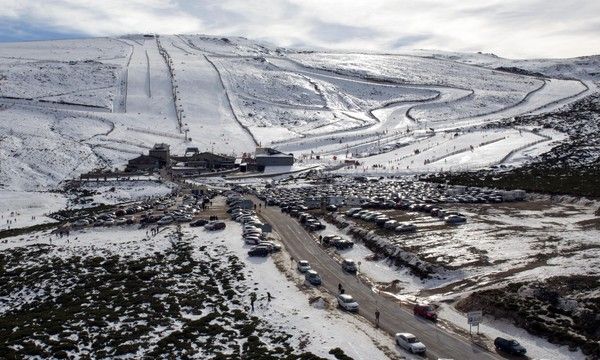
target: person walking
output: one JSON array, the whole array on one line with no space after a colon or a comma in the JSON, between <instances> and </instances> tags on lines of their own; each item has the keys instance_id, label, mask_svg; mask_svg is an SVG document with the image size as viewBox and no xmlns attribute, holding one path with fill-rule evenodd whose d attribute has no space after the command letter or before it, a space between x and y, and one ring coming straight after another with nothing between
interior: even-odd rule
<instances>
[{"instance_id":1,"label":"person walking","mask_svg":"<svg viewBox=\"0 0 600 360\"><path fill-rule=\"evenodd\" d=\"M250 299L252 312L254 312L255 311L254 304L256 300L257 296L256 297L256 293L252 292L250 295Z\"/></svg>"},{"instance_id":2,"label":"person walking","mask_svg":"<svg viewBox=\"0 0 600 360\"><path fill-rule=\"evenodd\" d=\"M267 292L267 300L270 304L272 298L272 294L271 296L270 292Z\"/></svg>"},{"instance_id":3,"label":"person walking","mask_svg":"<svg viewBox=\"0 0 600 360\"><path fill-rule=\"evenodd\" d=\"M338 286L338 290L341 294L343 288L341 283L339 283Z\"/></svg>"},{"instance_id":4,"label":"person walking","mask_svg":"<svg viewBox=\"0 0 600 360\"><path fill-rule=\"evenodd\" d=\"M376 325L377 329L379 326L379 322L380 314L379 309L376 309L375 313Z\"/></svg>"}]
</instances>

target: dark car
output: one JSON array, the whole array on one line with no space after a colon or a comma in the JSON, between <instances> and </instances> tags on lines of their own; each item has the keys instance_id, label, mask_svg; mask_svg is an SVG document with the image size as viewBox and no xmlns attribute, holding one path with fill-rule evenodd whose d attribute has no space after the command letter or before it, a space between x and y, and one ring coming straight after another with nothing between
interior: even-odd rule
<instances>
[{"instance_id":1,"label":"dark car","mask_svg":"<svg viewBox=\"0 0 600 360\"><path fill-rule=\"evenodd\" d=\"M204 219L198 219L190 223L190 226L193 227L197 227L206 225L208 222L208 220Z\"/></svg>"},{"instance_id":2,"label":"dark car","mask_svg":"<svg viewBox=\"0 0 600 360\"><path fill-rule=\"evenodd\" d=\"M506 339L499 337L497 337L494 342L496 349L512 355L522 356L526 354L526 349L522 346L514 339Z\"/></svg>"},{"instance_id":3,"label":"dark car","mask_svg":"<svg viewBox=\"0 0 600 360\"><path fill-rule=\"evenodd\" d=\"M205 225L205 229L210 231L219 230L225 229L226 225L224 222L220 221L214 221L210 222Z\"/></svg>"},{"instance_id":4,"label":"dark car","mask_svg":"<svg viewBox=\"0 0 600 360\"><path fill-rule=\"evenodd\" d=\"M341 250L352 248L354 246L354 242L350 240L341 239L339 240L335 240L333 243L333 245L336 249Z\"/></svg>"},{"instance_id":5,"label":"dark car","mask_svg":"<svg viewBox=\"0 0 600 360\"><path fill-rule=\"evenodd\" d=\"M248 251L248 255L251 256L258 256L265 257L269 255L270 251L270 249L266 247L262 246L257 246Z\"/></svg>"},{"instance_id":6,"label":"dark car","mask_svg":"<svg viewBox=\"0 0 600 360\"><path fill-rule=\"evenodd\" d=\"M430 305L426 304L418 304L414 306L413 311L414 315L415 315L434 321L438 320L437 319L437 315L434 308Z\"/></svg>"},{"instance_id":7,"label":"dark car","mask_svg":"<svg viewBox=\"0 0 600 360\"><path fill-rule=\"evenodd\" d=\"M352 274L356 274L358 269L357 268L356 264L353 260L349 259L343 259L342 264L342 269L347 272Z\"/></svg>"},{"instance_id":8,"label":"dark car","mask_svg":"<svg viewBox=\"0 0 600 360\"><path fill-rule=\"evenodd\" d=\"M317 272L313 270L307 270L305 276L305 280L309 282L309 283L313 285L318 286L322 284L322 282L321 278Z\"/></svg>"},{"instance_id":9,"label":"dark car","mask_svg":"<svg viewBox=\"0 0 600 360\"><path fill-rule=\"evenodd\" d=\"M327 212L328 211L334 212L337 211L337 206L333 205L328 205L326 208Z\"/></svg>"}]
</instances>

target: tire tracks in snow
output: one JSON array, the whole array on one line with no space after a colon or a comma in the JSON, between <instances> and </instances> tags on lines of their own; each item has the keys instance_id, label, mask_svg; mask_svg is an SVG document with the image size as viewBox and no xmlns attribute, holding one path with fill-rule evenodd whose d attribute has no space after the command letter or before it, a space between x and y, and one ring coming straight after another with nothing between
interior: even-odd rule
<instances>
[{"instance_id":1,"label":"tire tracks in snow","mask_svg":"<svg viewBox=\"0 0 600 360\"><path fill-rule=\"evenodd\" d=\"M120 112L126 113L127 111L126 105L127 105L128 82L129 68L131 60L134 50L134 46L126 41L122 39L117 38L113 39L124 44L128 46L130 49L129 55L127 57L127 61L125 65L124 70L121 75L122 76L121 83L121 103L119 107ZM114 107L113 110L114 113Z\"/></svg>"},{"instance_id":2,"label":"tire tracks in snow","mask_svg":"<svg viewBox=\"0 0 600 360\"><path fill-rule=\"evenodd\" d=\"M200 51L200 55L209 63L216 73L218 77L220 85L223 89L228 106L232 114L234 119L237 123L244 131L249 137L256 146L260 145L254 135L246 125L241 122L236 113L222 75L220 71L213 61L205 54L209 53L195 46L191 41L187 41L180 35L174 35L178 38L187 46L195 50Z\"/></svg>"},{"instance_id":3,"label":"tire tracks in snow","mask_svg":"<svg viewBox=\"0 0 600 360\"><path fill-rule=\"evenodd\" d=\"M226 87L221 73L217 66L210 60L208 56L203 54L203 56L206 60L213 68L216 72L218 76L221 87L223 88L227 103L235 120L239 125L248 135L257 147L259 143L247 126L242 123L238 117L235 111L229 95L229 93Z\"/></svg>"},{"instance_id":4,"label":"tire tracks in snow","mask_svg":"<svg viewBox=\"0 0 600 360\"><path fill-rule=\"evenodd\" d=\"M146 63L147 67L146 78L146 86L147 94L148 98L152 98L151 89L151 82L150 65L150 61L147 49L145 49Z\"/></svg>"}]
</instances>

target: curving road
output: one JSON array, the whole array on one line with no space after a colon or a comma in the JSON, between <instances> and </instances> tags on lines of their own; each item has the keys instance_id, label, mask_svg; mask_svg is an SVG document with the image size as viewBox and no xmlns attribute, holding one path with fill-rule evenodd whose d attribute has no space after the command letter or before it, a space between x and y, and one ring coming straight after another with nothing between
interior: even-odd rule
<instances>
[{"instance_id":1,"label":"curving road","mask_svg":"<svg viewBox=\"0 0 600 360\"><path fill-rule=\"evenodd\" d=\"M265 207L259 214L265 221L272 225L274 230L279 234L286 249L293 258L307 260L315 270L319 272L323 280L323 287L332 294L338 294L337 286L341 283L345 289L346 293L351 294L360 303L360 315L373 322L375 310L379 309L381 314L380 321L380 328L393 335L397 332L410 332L416 335L428 348L426 358L430 359L449 358L457 360L480 359L501 359L498 355L487 351L463 338L447 332L437 326L433 323L417 317L392 300L372 292L370 287L357 280L356 276L348 274L342 271L340 265L328 255L325 251L297 221L282 212L276 207ZM256 203L262 203L258 198L250 197Z\"/></svg>"}]
</instances>

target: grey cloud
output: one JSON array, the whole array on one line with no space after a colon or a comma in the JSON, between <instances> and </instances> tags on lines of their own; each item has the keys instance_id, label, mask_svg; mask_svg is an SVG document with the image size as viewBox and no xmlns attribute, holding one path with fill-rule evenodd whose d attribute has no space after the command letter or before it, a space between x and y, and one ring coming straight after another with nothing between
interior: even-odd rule
<instances>
[{"instance_id":1,"label":"grey cloud","mask_svg":"<svg viewBox=\"0 0 600 360\"><path fill-rule=\"evenodd\" d=\"M313 23L309 34L322 41L333 42L345 42L357 39L366 39L378 36L380 32L371 28L347 25L336 23L322 22L318 21L318 22Z\"/></svg>"},{"instance_id":2,"label":"grey cloud","mask_svg":"<svg viewBox=\"0 0 600 360\"><path fill-rule=\"evenodd\" d=\"M417 46L418 43L431 39L434 36L431 34L417 34L413 35L408 35L399 37L394 40L390 45L392 49L397 49Z\"/></svg>"}]
</instances>

